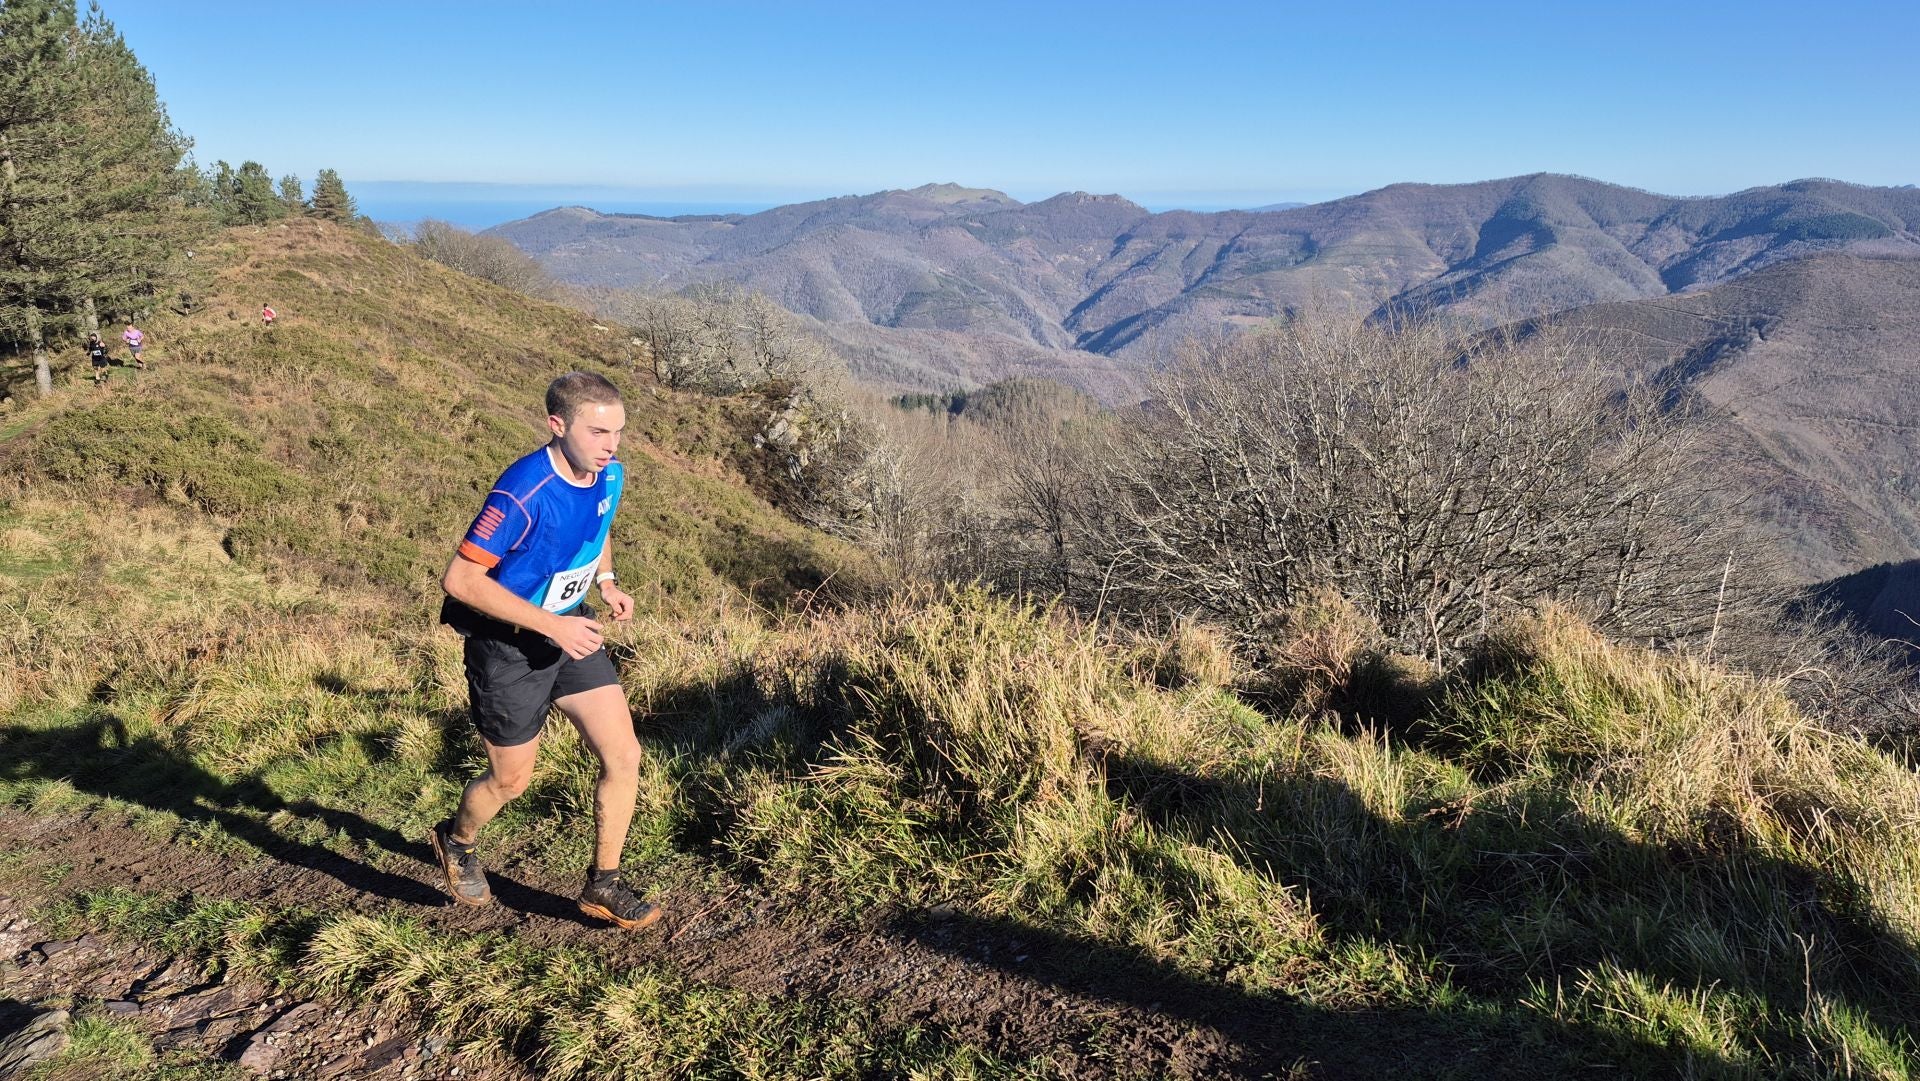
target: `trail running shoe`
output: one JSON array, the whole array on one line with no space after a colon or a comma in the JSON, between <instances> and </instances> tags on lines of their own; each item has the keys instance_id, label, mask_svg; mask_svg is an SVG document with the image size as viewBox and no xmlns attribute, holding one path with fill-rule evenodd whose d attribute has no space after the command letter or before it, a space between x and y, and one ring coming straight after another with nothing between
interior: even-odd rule
<instances>
[{"instance_id":1,"label":"trail running shoe","mask_svg":"<svg viewBox=\"0 0 1920 1081\"><path fill-rule=\"evenodd\" d=\"M621 879L618 870L601 874L589 872L587 883L578 901L580 912L609 921L626 930L638 930L649 926L658 921L663 913L659 906L645 901L630 890Z\"/></svg>"},{"instance_id":2,"label":"trail running shoe","mask_svg":"<svg viewBox=\"0 0 1920 1081\"><path fill-rule=\"evenodd\" d=\"M449 892L455 903L470 906L483 906L491 901L490 889L483 869L472 844L460 845L451 838L452 821L448 820L435 825L430 832L430 844L446 876Z\"/></svg>"}]
</instances>

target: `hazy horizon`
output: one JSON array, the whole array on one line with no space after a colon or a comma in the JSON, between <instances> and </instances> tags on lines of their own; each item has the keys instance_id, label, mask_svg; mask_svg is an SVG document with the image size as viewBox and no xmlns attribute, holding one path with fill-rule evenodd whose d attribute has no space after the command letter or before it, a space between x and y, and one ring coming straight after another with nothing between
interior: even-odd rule
<instances>
[{"instance_id":1,"label":"hazy horizon","mask_svg":"<svg viewBox=\"0 0 1920 1081\"><path fill-rule=\"evenodd\" d=\"M1785 3L1671 5L1629 0L1599 12L1549 6L1384 4L1344 9L1246 3L1021 5L985 0L959 19L944 11L868 4L647 6L577 4L533 11L519 5L400 5L341 0L320 20L301 8L262 8L238 19L220 8L141 0L106 0L104 7L153 75L160 96L201 162L258 160L275 176L332 168L348 179L603 186L649 193L630 202L769 204L954 179L1026 197L1073 190L1122 193L1144 205L1214 207L1323 199L1405 181L1460 183L1539 171L1582 175L1665 194L1715 194L1812 175L1883 186L1920 181L1920 143L1896 135L1911 126L1910 43L1920 31L1920 6L1837 0L1813 18ZM616 65L589 61L589 46L632 58Z\"/></svg>"},{"instance_id":2,"label":"hazy horizon","mask_svg":"<svg viewBox=\"0 0 1920 1081\"><path fill-rule=\"evenodd\" d=\"M598 184L525 184L473 181L349 180L345 181L363 213L378 222L405 225L430 217L477 231L565 206L581 206L606 214L641 214L662 217L713 214L751 214L785 205L949 182L998 190L1024 202L1036 202L1077 188L1042 191L1006 189L959 180L924 180L909 184L878 185L855 191L796 191L735 185L655 187L632 187ZM1177 210L1211 213L1232 210L1248 210L1280 203L1312 204L1357 195L1364 191L1308 191L1276 189L1267 191L1095 192L1121 195L1155 213ZM1658 192L1662 195L1685 198L1724 196L1732 192ZM1813 178L1785 177L1753 183L1735 191ZM1588 177L1603 183L1619 183L1604 177ZM1432 183L1413 179L1395 183ZM1846 177L1824 178L1854 183Z\"/></svg>"},{"instance_id":3,"label":"hazy horizon","mask_svg":"<svg viewBox=\"0 0 1920 1081\"><path fill-rule=\"evenodd\" d=\"M887 190L901 185L873 187L864 191L784 192L717 186L711 189L626 187L589 184L519 184L490 182L362 180L345 180L362 213L382 223L405 224L429 217L473 229L483 229L559 207L580 205L606 214L645 214L663 217L704 214L750 214L785 205ZM1252 192L1189 192L1100 193L1121 195L1155 212L1178 210L1209 212L1251 208L1286 202L1311 203L1358 193ZM1005 192L1024 202L1040 201L1061 192ZM904 187L945 181L929 180Z\"/></svg>"}]
</instances>

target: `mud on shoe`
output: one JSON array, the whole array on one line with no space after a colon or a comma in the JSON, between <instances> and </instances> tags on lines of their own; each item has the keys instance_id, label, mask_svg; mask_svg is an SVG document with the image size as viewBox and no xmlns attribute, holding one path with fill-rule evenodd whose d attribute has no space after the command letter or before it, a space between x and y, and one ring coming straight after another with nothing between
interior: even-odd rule
<instances>
[{"instance_id":1,"label":"mud on shoe","mask_svg":"<svg viewBox=\"0 0 1920 1081\"><path fill-rule=\"evenodd\" d=\"M578 903L581 913L611 922L625 930L638 930L656 923L663 913L660 907L644 900L627 887L620 877L619 870L605 872L591 871Z\"/></svg>"},{"instance_id":2,"label":"mud on shoe","mask_svg":"<svg viewBox=\"0 0 1920 1081\"><path fill-rule=\"evenodd\" d=\"M429 842L446 877L448 891L455 903L470 906L482 906L491 902L491 893L486 876L472 844L461 845L451 838L452 821L448 820L435 825L430 832Z\"/></svg>"}]
</instances>

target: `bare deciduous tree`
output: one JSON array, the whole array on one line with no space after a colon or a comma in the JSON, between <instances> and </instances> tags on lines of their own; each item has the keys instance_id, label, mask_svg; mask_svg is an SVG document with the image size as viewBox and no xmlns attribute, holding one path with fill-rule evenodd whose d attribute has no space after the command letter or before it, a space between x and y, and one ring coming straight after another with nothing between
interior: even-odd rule
<instances>
[{"instance_id":1,"label":"bare deciduous tree","mask_svg":"<svg viewBox=\"0 0 1920 1081\"><path fill-rule=\"evenodd\" d=\"M1099 489L1083 501L1084 561L1099 567L1106 600L1144 609L1197 611L1248 634L1316 590L1331 588L1366 610L1401 649L1441 659L1453 656L1503 610L1551 599L1576 606L1615 634L1671 639L1707 633L1719 604L1740 604L1770 576L1743 554L1733 558L1737 576L1722 574L1741 545L1711 482L1710 460L1692 427L1660 410L1658 394L1621 386L1584 359L1576 342L1546 333L1525 342L1465 337L1435 325L1389 327L1318 321L1190 348L1155 384L1154 395L1095 475Z\"/></svg>"},{"instance_id":2,"label":"bare deciduous tree","mask_svg":"<svg viewBox=\"0 0 1920 1081\"><path fill-rule=\"evenodd\" d=\"M416 252L433 261L482 280L531 296L547 296L552 283L539 263L503 238L472 233L444 221L425 219L415 225L408 243Z\"/></svg>"},{"instance_id":3,"label":"bare deciduous tree","mask_svg":"<svg viewBox=\"0 0 1920 1081\"><path fill-rule=\"evenodd\" d=\"M656 295L637 292L606 293L595 299L596 311L631 327L662 385L725 394L781 382L819 388L843 379L844 367L820 336L807 331L801 319L762 296L727 284L712 284L675 295Z\"/></svg>"}]
</instances>

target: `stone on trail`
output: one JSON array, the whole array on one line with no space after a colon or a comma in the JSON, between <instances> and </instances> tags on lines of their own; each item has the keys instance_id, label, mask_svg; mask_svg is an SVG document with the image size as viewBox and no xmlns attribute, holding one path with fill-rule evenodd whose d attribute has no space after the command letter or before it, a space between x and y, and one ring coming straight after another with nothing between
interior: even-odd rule
<instances>
[{"instance_id":1,"label":"stone on trail","mask_svg":"<svg viewBox=\"0 0 1920 1081\"><path fill-rule=\"evenodd\" d=\"M64 1051L71 1041L69 1012L61 1008L39 1012L17 1031L0 1040L0 1077L14 1077L24 1073L33 1066Z\"/></svg>"},{"instance_id":2,"label":"stone on trail","mask_svg":"<svg viewBox=\"0 0 1920 1081\"><path fill-rule=\"evenodd\" d=\"M258 1075L268 1075L273 1071L280 1056L280 1049L271 1042L269 1036L263 1032L251 1037L236 1057L236 1061L239 1066Z\"/></svg>"},{"instance_id":3,"label":"stone on trail","mask_svg":"<svg viewBox=\"0 0 1920 1081\"><path fill-rule=\"evenodd\" d=\"M291 1006L274 1019L261 1031L271 1033L279 1033L292 1031L308 1020L311 1016L322 1009L317 1001L307 1001Z\"/></svg>"}]
</instances>

